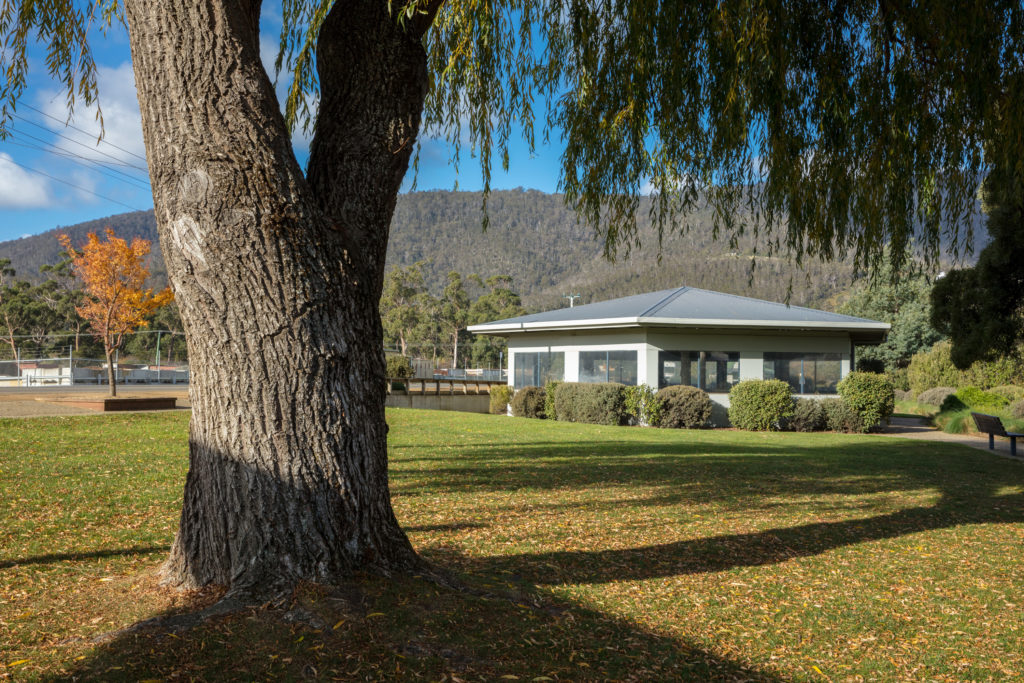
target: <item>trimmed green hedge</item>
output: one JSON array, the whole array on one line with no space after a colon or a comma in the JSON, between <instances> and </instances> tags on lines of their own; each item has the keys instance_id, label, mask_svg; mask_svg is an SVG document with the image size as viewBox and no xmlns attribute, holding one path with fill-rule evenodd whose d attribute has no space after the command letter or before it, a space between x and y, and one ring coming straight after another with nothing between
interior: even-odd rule
<instances>
[{"instance_id":1,"label":"trimmed green hedge","mask_svg":"<svg viewBox=\"0 0 1024 683\"><path fill-rule=\"evenodd\" d=\"M825 417L826 427L832 431L846 433L857 433L866 431L862 416L847 401L841 398L831 398L820 401Z\"/></svg>"},{"instance_id":2,"label":"trimmed green hedge","mask_svg":"<svg viewBox=\"0 0 1024 683\"><path fill-rule=\"evenodd\" d=\"M661 403L662 407L660 426L667 428L680 428L695 429L707 426L712 412L712 403L707 393L699 388L689 386L679 385L664 388L657 392L656 397Z\"/></svg>"},{"instance_id":3,"label":"trimmed green hedge","mask_svg":"<svg viewBox=\"0 0 1024 683\"><path fill-rule=\"evenodd\" d=\"M511 401L511 408L513 416L540 419L545 418L545 392L543 388L534 386L529 386L521 389L514 394Z\"/></svg>"},{"instance_id":4,"label":"trimmed green hedge","mask_svg":"<svg viewBox=\"0 0 1024 683\"><path fill-rule=\"evenodd\" d=\"M613 425L625 425L629 421L625 405L625 385L613 383L571 383L567 382L558 385L555 390L554 408L558 421Z\"/></svg>"},{"instance_id":5,"label":"trimmed green hedge","mask_svg":"<svg viewBox=\"0 0 1024 683\"><path fill-rule=\"evenodd\" d=\"M505 385L492 385L490 388L490 396L489 411L491 414L506 415L508 410L508 405L511 399L513 391L511 386Z\"/></svg>"},{"instance_id":6,"label":"trimmed green hedge","mask_svg":"<svg viewBox=\"0 0 1024 683\"><path fill-rule=\"evenodd\" d=\"M858 413L862 422L862 431L866 432L877 428L880 423L887 420L893 414L895 403L895 392L891 378L883 374L860 372L852 372L837 384L838 393L850 407Z\"/></svg>"},{"instance_id":7,"label":"trimmed green hedge","mask_svg":"<svg viewBox=\"0 0 1024 683\"><path fill-rule=\"evenodd\" d=\"M780 380L746 380L735 385L730 392L729 418L734 427L754 431L779 431L794 415L794 403L789 384Z\"/></svg>"},{"instance_id":8,"label":"trimmed green hedge","mask_svg":"<svg viewBox=\"0 0 1024 683\"><path fill-rule=\"evenodd\" d=\"M796 400L793 417L789 420L789 425L794 431L801 432L811 432L824 430L826 426L826 416L820 400L814 399L801 398Z\"/></svg>"}]
</instances>

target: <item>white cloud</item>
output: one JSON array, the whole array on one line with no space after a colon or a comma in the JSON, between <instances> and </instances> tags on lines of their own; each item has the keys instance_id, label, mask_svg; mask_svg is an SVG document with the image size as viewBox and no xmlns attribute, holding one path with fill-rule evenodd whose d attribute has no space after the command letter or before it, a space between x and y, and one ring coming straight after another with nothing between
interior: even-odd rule
<instances>
[{"instance_id":1,"label":"white cloud","mask_svg":"<svg viewBox=\"0 0 1024 683\"><path fill-rule=\"evenodd\" d=\"M54 145L88 158L107 163L119 162L145 168L145 149L143 141L140 115L132 67L130 62L125 62L116 67L97 66L99 102L103 117L103 142L97 142L101 132L100 122L96 119L97 109L95 105L86 107L80 103L76 105L74 115L69 122L74 128L60 129L60 134L76 142L60 138L54 139ZM48 115L62 122L69 119L63 96L59 91L51 90L41 93L39 100L41 109ZM44 123L48 128L58 128L60 124L48 118ZM141 172L136 169L126 169L137 175Z\"/></svg>"},{"instance_id":2,"label":"white cloud","mask_svg":"<svg viewBox=\"0 0 1024 683\"><path fill-rule=\"evenodd\" d=\"M81 170L76 170L71 173L71 179L69 182L76 186L72 191L76 201L91 203L95 203L98 199L96 194L98 187L98 180L96 174Z\"/></svg>"},{"instance_id":3,"label":"white cloud","mask_svg":"<svg viewBox=\"0 0 1024 683\"><path fill-rule=\"evenodd\" d=\"M9 209L39 208L48 206L52 203L49 184L45 177L34 174L16 165L8 154L0 152L0 208Z\"/></svg>"}]
</instances>

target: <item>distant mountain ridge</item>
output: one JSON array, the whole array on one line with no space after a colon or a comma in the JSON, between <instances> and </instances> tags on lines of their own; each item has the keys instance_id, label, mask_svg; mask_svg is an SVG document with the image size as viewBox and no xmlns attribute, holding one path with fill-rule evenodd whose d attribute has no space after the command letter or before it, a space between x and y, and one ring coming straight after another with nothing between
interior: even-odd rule
<instances>
[{"instance_id":1,"label":"distant mountain ridge","mask_svg":"<svg viewBox=\"0 0 1024 683\"><path fill-rule=\"evenodd\" d=\"M782 258L755 255L750 239L742 239L731 249L725 239L714 240L710 215L694 215L689 233L666 235L660 252L644 206L640 211L641 245L628 258L612 263L602 258L602 245L590 228L578 222L574 213L564 205L562 196L530 190L493 191L488 198L489 229L483 233L481 217L482 194L478 192L429 191L400 195L391 228L388 256L389 267L427 261L424 271L429 287L438 294L449 270L483 275L510 274L528 309L535 311L562 307L564 294L580 294L583 303L684 285L778 301L790 294L791 304L821 308L834 308L838 296L850 286L855 276L849 259L829 264L808 260L801 269ZM19 278L39 281L39 266L58 261L60 250L56 235L66 232L76 244L84 242L89 232L100 232L109 225L120 237L140 237L152 241L151 270L153 287L163 287L167 278L157 236L153 210L120 214L48 231L39 235L0 243L0 257L10 258Z\"/></svg>"}]
</instances>

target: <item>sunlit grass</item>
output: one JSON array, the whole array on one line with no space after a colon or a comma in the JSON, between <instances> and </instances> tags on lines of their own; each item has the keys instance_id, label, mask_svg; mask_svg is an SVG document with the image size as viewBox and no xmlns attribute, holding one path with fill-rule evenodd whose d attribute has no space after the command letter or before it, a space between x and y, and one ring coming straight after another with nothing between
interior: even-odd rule
<instances>
[{"instance_id":1,"label":"sunlit grass","mask_svg":"<svg viewBox=\"0 0 1024 683\"><path fill-rule=\"evenodd\" d=\"M204 603L210 597L167 593L152 577L174 535L187 459L186 415L176 414L0 421L0 677L35 678L79 676L129 680L302 678L464 680L560 679L1001 680L1024 676L1021 548L1024 543L1024 467L959 446L868 436L658 430L578 425L455 413L390 410L393 502L399 519L424 558L459 575L472 592L456 592L415 577L357 577L340 602L322 587L306 586L293 599L323 620L320 628L284 621L281 609L255 610L172 636L144 633L94 645L90 639L147 617Z\"/></svg>"}]
</instances>

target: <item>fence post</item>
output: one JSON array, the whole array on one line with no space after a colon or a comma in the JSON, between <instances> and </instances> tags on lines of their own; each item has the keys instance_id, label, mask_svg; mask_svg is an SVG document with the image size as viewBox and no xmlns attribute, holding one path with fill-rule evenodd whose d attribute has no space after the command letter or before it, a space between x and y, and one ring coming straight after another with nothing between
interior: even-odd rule
<instances>
[{"instance_id":1,"label":"fence post","mask_svg":"<svg viewBox=\"0 0 1024 683\"><path fill-rule=\"evenodd\" d=\"M68 365L69 373L69 385L74 385L73 358L73 345L69 345L69 367Z\"/></svg>"},{"instance_id":2,"label":"fence post","mask_svg":"<svg viewBox=\"0 0 1024 683\"><path fill-rule=\"evenodd\" d=\"M161 337L162 331L157 331L158 336L157 341L156 353L157 369L157 380L158 384L161 383L161 347L160 349Z\"/></svg>"}]
</instances>

